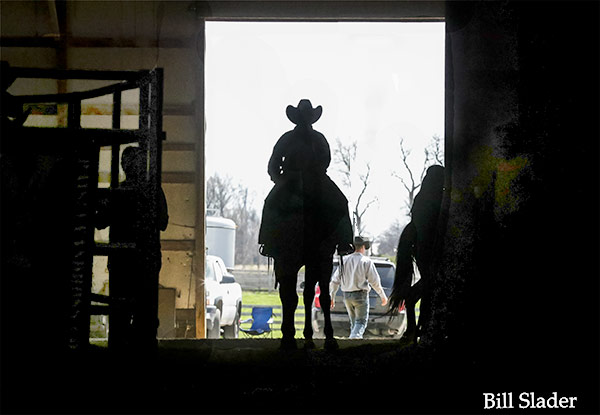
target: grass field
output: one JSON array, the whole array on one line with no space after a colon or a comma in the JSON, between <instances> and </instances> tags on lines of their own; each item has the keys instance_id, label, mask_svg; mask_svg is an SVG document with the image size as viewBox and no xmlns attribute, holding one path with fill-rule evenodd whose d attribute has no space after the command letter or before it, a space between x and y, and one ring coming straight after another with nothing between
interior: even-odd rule
<instances>
[{"instance_id":1,"label":"grass field","mask_svg":"<svg viewBox=\"0 0 600 415\"><path fill-rule=\"evenodd\" d=\"M278 292L274 291L243 291L243 300L242 321L251 317L252 306L257 306L261 305L268 306L273 306L275 315L273 319L275 321L271 326L273 338L281 338L281 303ZM298 307L295 314L295 319L296 337L301 336L304 326L304 312L303 298L301 293L299 293ZM416 313L417 321L419 316L420 300L416 304ZM250 328L251 322L241 324L241 328ZM246 336L240 332L240 337Z\"/></svg>"},{"instance_id":2,"label":"grass field","mask_svg":"<svg viewBox=\"0 0 600 415\"><path fill-rule=\"evenodd\" d=\"M278 291L244 291L242 297L243 305L241 321L251 318L252 306L273 306L275 315L273 318L274 322L271 325L272 333L266 336L276 338L281 338L281 303ZM297 335L301 335L304 325L304 314L303 295L299 293L298 307L295 314L295 324ZM251 322L241 324L242 328L247 329L251 327ZM247 336L240 331L240 337Z\"/></svg>"},{"instance_id":3,"label":"grass field","mask_svg":"<svg viewBox=\"0 0 600 415\"><path fill-rule=\"evenodd\" d=\"M252 306L273 306L275 315L273 318L274 322L271 326L273 338L281 338L281 303L278 291L253 291L247 290L243 292L242 302L243 300L243 305L241 321L251 318ZM299 293L298 307L295 314L296 337L301 337L304 326L304 317L305 313L302 294ZM99 338L100 339L90 339L99 344L105 343L107 339ZM241 324L241 327L247 329L251 327L251 322ZM418 317L420 300L417 304L417 319ZM240 339L247 336L240 331ZM270 338L272 335L266 335ZM103 337L105 336L96 336Z\"/></svg>"},{"instance_id":4,"label":"grass field","mask_svg":"<svg viewBox=\"0 0 600 415\"><path fill-rule=\"evenodd\" d=\"M277 291L244 291L242 300L244 305L272 305L281 306L281 302ZM299 305L303 305L303 299L302 294L299 294Z\"/></svg>"}]
</instances>

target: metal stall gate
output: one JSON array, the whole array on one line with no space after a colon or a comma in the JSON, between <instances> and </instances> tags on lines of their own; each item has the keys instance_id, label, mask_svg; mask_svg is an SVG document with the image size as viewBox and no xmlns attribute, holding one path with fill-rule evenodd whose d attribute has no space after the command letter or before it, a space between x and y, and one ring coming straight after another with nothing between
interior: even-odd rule
<instances>
[{"instance_id":1,"label":"metal stall gate","mask_svg":"<svg viewBox=\"0 0 600 415\"><path fill-rule=\"evenodd\" d=\"M54 313L58 321L58 334L50 331L52 341L72 349L85 348L89 343L90 315L106 315L114 319L130 319L124 322L125 330L109 334L109 346L121 346L134 343L138 346L154 347L156 343L158 288L158 275L160 267L160 232L158 228L161 198L161 164L162 142L165 138L162 128L163 69L136 71L110 71L64 70L3 67L2 151L3 169L3 183L14 184L15 192L3 194L3 243L7 257L18 258L22 250L25 261L3 260L4 281L19 280L18 286L30 284L34 307L44 304L41 315ZM127 283L133 290L111 290L109 295L92 294L91 289L94 256L108 256L108 263L127 262L135 263L136 271L135 283ZM95 242L95 230L104 214L108 226L117 222L121 213L117 201L133 197L132 192L143 197L143 206L138 205L135 234L130 241L114 237L116 231L111 226L109 241L102 243ZM109 81L109 85L85 91L38 95L12 95L6 92L11 83L20 78L25 82L35 79L48 79L60 82ZM139 147L143 160L145 179L136 189L119 187L119 157L124 148L131 145ZM99 97L112 97L112 124L110 128L82 128L82 101ZM121 128L122 102L123 92L138 89L139 126L132 129ZM110 146L110 187L99 189L99 169L100 151ZM37 112L55 113L59 120L54 127L27 126L28 114ZM30 242L46 226L57 228L51 239L35 245ZM109 280L116 288L118 279L135 278L131 275L116 275L116 267L109 267ZM32 189L51 195L45 198L31 197L24 202L21 195ZM27 173L27 180L23 180L23 165L29 165L34 174ZM15 220L23 211L27 212L27 220ZM37 319L37 314L32 312L28 317ZM36 205L41 200L45 200L43 206ZM15 118L9 115L21 111ZM67 115L60 120L61 113Z\"/></svg>"}]
</instances>

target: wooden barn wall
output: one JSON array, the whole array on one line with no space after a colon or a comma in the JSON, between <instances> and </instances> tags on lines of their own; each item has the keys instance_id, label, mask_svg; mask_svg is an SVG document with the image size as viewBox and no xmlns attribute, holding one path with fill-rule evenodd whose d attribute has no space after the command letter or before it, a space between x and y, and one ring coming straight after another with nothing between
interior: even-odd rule
<instances>
[{"instance_id":1,"label":"wooden barn wall","mask_svg":"<svg viewBox=\"0 0 600 415\"><path fill-rule=\"evenodd\" d=\"M197 207L201 201L197 189L204 189L196 182L198 159L197 148L203 148L196 109L197 80L199 76L202 48L198 49L198 41L202 42L201 27L194 11L190 11L190 2L108 2L78 1L67 2L65 10L53 9L54 2L2 2L2 59L14 66L50 68L108 70L137 70L164 67L164 108L163 127L167 137L163 150L163 186L169 208L170 221L167 230L161 233L163 252L163 265L160 277L161 285L181 287L177 301L177 308L193 308L194 294L190 305L187 289L192 276L191 259L195 247ZM96 88L108 82L74 81L62 83L50 80L18 80L9 91L15 94L30 94L66 92ZM89 127L110 127L111 114L110 97L97 99L83 106L82 125ZM106 258L96 258L94 268L94 290L101 290L107 277ZM108 185L110 168L110 148L101 153L100 185ZM131 114L121 117L124 128L137 128L137 107L133 107ZM55 126L58 121L38 116L37 125ZM126 92L123 99L124 114L127 114L128 105L137 100L135 92L128 101ZM107 232L97 232L97 239L107 238ZM60 25L63 31L61 38L57 37Z\"/></svg>"}]
</instances>

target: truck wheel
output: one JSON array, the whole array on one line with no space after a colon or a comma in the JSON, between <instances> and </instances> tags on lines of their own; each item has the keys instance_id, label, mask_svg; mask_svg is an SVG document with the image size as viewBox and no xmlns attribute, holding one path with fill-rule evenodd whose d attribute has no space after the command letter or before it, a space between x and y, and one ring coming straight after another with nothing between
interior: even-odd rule
<instances>
[{"instance_id":1,"label":"truck wheel","mask_svg":"<svg viewBox=\"0 0 600 415\"><path fill-rule=\"evenodd\" d=\"M220 314L221 316L220 310L217 309L216 312L212 328L209 330L207 330L207 338L210 339L219 339L220 337Z\"/></svg>"},{"instance_id":2,"label":"truck wheel","mask_svg":"<svg viewBox=\"0 0 600 415\"><path fill-rule=\"evenodd\" d=\"M239 310L237 310L235 315L234 320L232 324L228 326L224 326L224 332L223 337L228 339L239 338L239 326L240 314Z\"/></svg>"}]
</instances>

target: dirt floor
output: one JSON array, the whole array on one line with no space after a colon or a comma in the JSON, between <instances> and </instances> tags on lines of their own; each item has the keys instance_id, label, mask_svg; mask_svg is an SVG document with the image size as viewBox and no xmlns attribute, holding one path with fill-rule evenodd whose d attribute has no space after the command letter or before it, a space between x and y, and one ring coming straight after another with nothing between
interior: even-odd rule
<instances>
[{"instance_id":1,"label":"dirt floor","mask_svg":"<svg viewBox=\"0 0 600 415\"><path fill-rule=\"evenodd\" d=\"M4 413L156 413L160 414L199 413L449 413L456 404L464 414L466 407L460 402L447 402L456 398L457 381L452 369L436 365L429 357L429 352L420 346L402 347L398 340L339 340L340 349L334 352L323 350L323 341L316 340L317 350L303 350L303 340L298 340L299 350L285 352L278 350L279 341L275 339L238 339L234 340L161 340L157 352L117 354L105 348L93 346L87 352L62 355L40 353L37 358L14 361L9 385L3 372ZM466 401L479 407L480 396L470 396Z\"/></svg>"}]
</instances>

